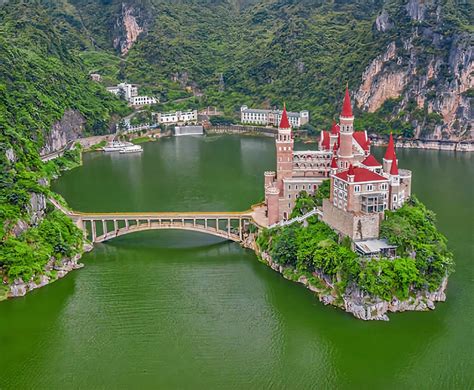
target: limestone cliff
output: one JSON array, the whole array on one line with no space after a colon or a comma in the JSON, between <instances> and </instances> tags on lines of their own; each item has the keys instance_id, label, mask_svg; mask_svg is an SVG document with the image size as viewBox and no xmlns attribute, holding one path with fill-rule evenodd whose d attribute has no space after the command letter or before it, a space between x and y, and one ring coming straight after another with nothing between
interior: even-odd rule
<instances>
[{"instance_id":1,"label":"limestone cliff","mask_svg":"<svg viewBox=\"0 0 474 390\"><path fill-rule=\"evenodd\" d=\"M42 156L62 149L68 142L80 138L84 133L86 120L77 110L66 110L63 116L60 120L53 124L52 128L44 135L44 143L40 153Z\"/></svg>"},{"instance_id":2,"label":"limestone cliff","mask_svg":"<svg viewBox=\"0 0 474 390\"><path fill-rule=\"evenodd\" d=\"M138 38L140 34L145 31L148 18L146 14L146 9L123 2L125 3L122 3L120 16L116 20L114 28L115 32L113 43L114 48L119 51L122 55L126 55Z\"/></svg>"},{"instance_id":3,"label":"limestone cliff","mask_svg":"<svg viewBox=\"0 0 474 390\"><path fill-rule=\"evenodd\" d=\"M360 108L369 112L376 112L390 99L394 99L395 104L391 115L401 115L404 120L410 121L415 130L414 137L458 140L474 138L473 118L471 105L474 82L473 74L474 70L472 34L468 33L443 34L442 24L445 28L452 22L441 1L409 0L401 10L401 14L390 15L387 10L383 10L374 23L374 34L380 34L382 40L385 35L389 42L384 53L373 59L363 74L360 86L355 96L356 103ZM404 26L396 25L405 19L411 19Z\"/></svg>"}]
</instances>

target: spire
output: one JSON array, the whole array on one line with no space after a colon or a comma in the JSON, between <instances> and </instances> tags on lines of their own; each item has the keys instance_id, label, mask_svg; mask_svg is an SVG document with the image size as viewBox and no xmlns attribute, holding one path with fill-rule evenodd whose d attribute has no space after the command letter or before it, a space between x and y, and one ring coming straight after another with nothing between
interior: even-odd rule
<instances>
[{"instance_id":1,"label":"spire","mask_svg":"<svg viewBox=\"0 0 474 390\"><path fill-rule=\"evenodd\" d=\"M390 134L389 141L384 158L384 159L389 161L394 160L394 156L396 158L395 154L395 150L393 136L391 132Z\"/></svg>"},{"instance_id":2,"label":"spire","mask_svg":"<svg viewBox=\"0 0 474 390\"><path fill-rule=\"evenodd\" d=\"M394 157L391 165L390 174L391 175L395 176L399 174L397 163L397 159L395 153L394 153L393 157Z\"/></svg>"},{"instance_id":3,"label":"spire","mask_svg":"<svg viewBox=\"0 0 474 390\"><path fill-rule=\"evenodd\" d=\"M330 167L333 168L337 169L337 164L336 157L333 157L331 161L331 163Z\"/></svg>"},{"instance_id":4,"label":"spire","mask_svg":"<svg viewBox=\"0 0 474 390\"><path fill-rule=\"evenodd\" d=\"M354 176L355 174L354 168L352 164L350 164L348 171L348 176Z\"/></svg>"},{"instance_id":5,"label":"spire","mask_svg":"<svg viewBox=\"0 0 474 390\"><path fill-rule=\"evenodd\" d=\"M353 116L351 104L349 90L347 85L346 87L345 96L344 98L342 111L341 116L344 117L351 117Z\"/></svg>"},{"instance_id":6,"label":"spire","mask_svg":"<svg viewBox=\"0 0 474 390\"><path fill-rule=\"evenodd\" d=\"M333 123L331 129L331 134L333 135L337 135L339 132L339 127L336 122L337 121L333 121Z\"/></svg>"},{"instance_id":7,"label":"spire","mask_svg":"<svg viewBox=\"0 0 474 390\"><path fill-rule=\"evenodd\" d=\"M286 104L284 104L284 106L283 110L279 127L281 129L289 129L291 128L288 117L286 109Z\"/></svg>"}]
</instances>

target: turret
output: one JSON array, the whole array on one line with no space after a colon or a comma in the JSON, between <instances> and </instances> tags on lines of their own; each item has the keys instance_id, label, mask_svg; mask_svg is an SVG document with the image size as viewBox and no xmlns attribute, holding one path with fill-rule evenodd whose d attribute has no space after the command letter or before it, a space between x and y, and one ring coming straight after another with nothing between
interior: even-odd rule
<instances>
[{"instance_id":1,"label":"turret","mask_svg":"<svg viewBox=\"0 0 474 390\"><path fill-rule=\"evenodd\" d=\"M334 149L334 145L338 143L339 135L339 130L340 128L338 124L334 121L333 122L330 133L330 147Z\"/></svg>"},{"instance_id":2,"label":"turret","mask_svg":"<svg viewBox=\"0 0 474 390\"><path fill-rule=\"evenodd\" d=\"M396 159L394 142L392 133L390 133L389 141L384 158L383 159L383 170L386 174L390 173L391 169L392 162L395 158Z\"/></svg>"},{"instance_id":3,"label":"turret","mask_svg":"<svg viewBox=\"0 0 474 390\"><path fill-rule=\"evenodd\" d=\"M291 127L286 110L286 106L284 106L276 140L277 169L276 176L277 174L277 186L281 195L283 192L283 180L292 177L293 163L293 151L294 141L292 135Z\"/></svg>"},{"instance_id":4,"label":"turret","mask_svg":"<svg viewBox=\"0 0 474 390\"><path fill-rule=\"evenodd\" d=\"M265 189L265 195L267 206L267 210L268 224L273 225L279 221L279 189L273 186L270 186Z\"/></svg>"},{"instance_id":5,"label":"turret","mask_svg":"<svg viewBox=\"0 0 474 390\"><path fill-rule=\"evenodd\" d=\"M350 164L347 175L347 181L351 183L354 182L355 177L355 173L354 168L352 164Z\"/></svg>"},{"instance_id":6,"label":"turret","mask_svg":"<svg viewBox=\"0 0 474 390\"><path fill-rule=\"evenodd\" d=\"M339 157L346 159L352 159L353 155L352 151L353 135L353 126L354 118L351 105L350 97L348 88L346 87L345 97L344 98L342 111L340 117L340 142Z\"/></svg>"}]
</instances>

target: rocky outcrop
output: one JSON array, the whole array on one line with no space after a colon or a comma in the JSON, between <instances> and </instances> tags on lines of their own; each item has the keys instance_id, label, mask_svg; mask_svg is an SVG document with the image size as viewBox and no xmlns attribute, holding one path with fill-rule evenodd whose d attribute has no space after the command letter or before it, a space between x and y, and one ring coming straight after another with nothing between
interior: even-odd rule
<instances>
[{"instance_id":1,"label":"rocky outcrop","mask_svg":"<svg viewBox=\"0 0 474 390\"><path fill-rule=\"evenodd\" d=\"M331 282L330 278L322 274L316 272L312 274L313 282L305 275L300 275L294 269L282 266L274 261L268 253L259 251L254 239L254 235L248 235L241 244L245 247L254 250L264 263L287 279L300 283L310 290L316 293L320 301L326 305L332 305L340 308L349 313L353 314L356 318L364 320L378 320L389 321L387 313L392 312L415 311L422 311L433 310L435 307L435 302L444 302L446 299L445 291L447 287L447 276L442 282L438 290L431 292L428 291L418 292L407 300L401 301L395 297L390 301L385 301L375 297L366 294L355 286L346 289L345 294L340 296ZM318 285L315 285L314 281L318 281Z\"/></svg>"},{"instance_id":2,"label":"rocky outcrop","mask_svg":"<svg viewBox=\"0 0 474 390\"><path fill-rule=\"evenodd\" d=\"M54 124L48 133L44 135L44 144L40 152L40 155L46 155L61 150L66 146L68 142L75 140L81 137L84 133L86 121L84 117L76 110L67 110L59 121Z\"/></svg>"},{"instance_id":3,"label":"rocky outcrop","mask_svg":"<svg viewBox=\"0 0 474 390\"><path fill-rule=\"evenodd\" d=\"M15 163L16 161L16 155L13 149L11 148L10 148L5 151L5 155L9 163Z\"/></svg>"},{"instance_id":4,"label":"rocky outcrop","mask_svg":"<svg viewBox=\"0 0 474 390\"><path fill-rule=\"evenodd\" d=\"M29 292L53 282L63 277L73 270L79 269L83 267L83 264L77 262L81 257L80 253L72 258L65 258L57 264L56 259L52 258L46 266L46 274L37 276L26 282L21 279L16 279L11 285L7 297L9 298L20 297L25 295Z\"/></svg>"},{"instance_id":5,"label":"rocky outcrop","mask_svg":"<svg viewBox=\"0 0 474 390\"><path fill-rule=\"evenodd\" d=\"M411 25L391 25L392 20L385 9L374 22L374 30L379 34L384 34L389 30L396 27L401 37L389 43L384 53L373 59L364 72L360 86L355 95L356 105L367 112L376 112L390 99L395 99L391 115L411 124L416 138L448 139L453 140L474 139L473 115L471 110L474 66L472 40L472 33L467 33L446 35L440 33L442 24L448 24L440 1L408 0L404 12L415 22ZM394 20L400 20L402 16L398 15Z\"/></svg>"},{"instance_id":6,"label":"rocky outcrop","mask_svg":"<svg viewBox=\"0 0 474 390\"><path fill-rule=\"evenodd\" d=\"M119 50L122 55L126 55L141 34L146 31L147 23L149 19L145 9L123 2L121 8L121 13L115 24L115 36L113 41L113 45L116 50Z\"/></svg>"},{"instance_id":7,"label":"rocky outcrop","mask_svg":"<svg viewBox=\"0 0 474 390\"><path fill-rule=\"evenodd\" d=\"M402 302L395 297L390 301L385 301L366 295L357 288L347 289L350 291L343 296L344 305L344 309L348 312L352 313L357 318L365 320L383 320L388 321L387 312L422 311L433 310L435 307L435 302L444 302L446 299L445 291L447 287L447 278L445 278L437 291L431 292L427 291L417 292L415 296L410 297Z\"/></svg>"},{"instance_id":8,"label":"rocky outcrop","mask_svg":"<svg viewBox=\"0 0 474 390\"><path fill-rule=\"evenodd\" d=\"M376 30L381 32L385 32L393 28L393 22L390 20L389 15L386 10L383 10L377 18L376 17L375 26Z\"/></svg>"}]
</instances>

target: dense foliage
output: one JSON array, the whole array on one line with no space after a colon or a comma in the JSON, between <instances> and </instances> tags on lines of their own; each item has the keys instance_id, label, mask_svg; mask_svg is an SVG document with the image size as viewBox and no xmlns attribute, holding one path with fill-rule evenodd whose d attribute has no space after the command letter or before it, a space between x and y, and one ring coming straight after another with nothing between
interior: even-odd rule
<instances>
[{"instance_id":1,"label":"dense foliage","mask_svg":"<svg viewBox=\"0 0 474 390\"><path fill-rule=\"evenodd\" d=\"M433 213L416 199L413 198L398 211L387 212L387 217L382 226L382 236L387 238L391 243L399 245L397 257L393 259L383 258L359 258L357 254L351 250L346 240L340 241L337 234L324 223L316 220L309 220L309 225L294 224L286 227L263 231L256 241L260 249L270 254L275 262L303 274L322 278L341 294L355 286L372 295L388 301L395 297L404 300L417 291L426 290L432 291L438 289L443 279L453 270L452 254L447 251L446 238L436 230Z\"/></svg>"},{"instance_id":2,"label":"dense foliage","mask_svg":"<svg viewBox=\"0 0 474 390\"><path fill-rule=\"evenodd\" d=\"M396 0L380 1L344 0L332 1L310 0L181 0L111 0L105 1L69 0L67 8L56 6L55 15L65 26L66 31L77 28L77 42L86 47L88 39L94 43L82 54L90 71L97 71L104 75L106 83L125 79L140 84L143 92L160 96L164 109L168 109L216 105L225 109L226 115L233 115L241 104L268 106L282 105L285 100L291 109L309 109L312 114L312 124L319 130L330 125L331 120L338 113L345 83L355 92L362 81L362 74L370 62L385 51L389 42L396 42L399 56L408 60L414 52L416 63L412 72L420 76L426 74L428 63L434 59L444 69L435 80L430 80L428 101L440 93L439 87L456 79L459 69L450 68L451 45L463 34L472 32L472 2L437 1L433 2L409 2L423 10L426 20L416 21L407 15L407 1ZM377 132L392 132L413 136L412 120L423 124L423 130L431 132L442 120L439 114L417 104L415 99L390 99L374 113L356 112L356 127ZM119 44L127 36L122 24L124 8L134 15L143 32L128 53L119 60L110 56L119 51ZM382 10L388 12L391 29L383 32L375 28L375 20Z\"/></svg>"},{"instance_id":3,"label":"dense foliage","mask_svg":"<svg viewBox=\"0 0 474 390\"><path fill-rule=\"evenodd\" d=\"M412 197L404 206L395 212L387 212L386 217L381 226L381 236L387 239L389 242L398 246L398 255L413 258L420 278L417 284L422 288L435 289L440 283L443 278L453 270L453 258L452 253L448 250L446 237L438 231L435 224L436 220L434 213L426 208L416 197Z\"/></svg>"},{"instance_id":4,"label":"dense foliage","mask_svg":"<svg viewBox=\"0 0 474 390\"><path fill-rule=\"evenodd\" d=\"M11 280L21 277L26 281L30 280L34 276L44 273L44 266L53 258L59 260L65 257L69 258L81 252L82 251L83 233L72 224L70 219L59 211L50 211L38 226L29 229L17 237L9 236L2 244L0 252L0 267L3 268L5 275Z\"/></svg>"},{"instance_id":5,"label":"dense foliage","mask_svg":"<svg viewBox=\"0 0 474 390\"><path fill-rule=\"evenodd\" d=\"M324 198L329 198L330 192L330 179L323 181L321 185L319 185L317 191L313 195L309 194L305 191L301 191L298 195L295 204L295 206L290 216L292 218L305 214L312 210L313 208L322 206L322 202Z\"/></svg>"},{"instance_id":6,"label":"dense foliage","mask_svg":"<svg viewBox=\"0 0 474 390\"><path fill-rule=\"evenodd\" d=\"M31 219L31 201L34 196L47 197L51 195L46 180L77 163L78 151L66 152L65 156L47 164L42 163L39 153L53 124L62 118L66 110L75 110L85 121L85 133L100 134L109 132L109 125L114 118L129 112L126 104L105 91L104 87L90 81L86 69L79 58L70 48L75 45L77 37L63 29L63 24L54 20L55 15L48 12L36 3L11 1L0 6L0 232L0 273L10 279L21 276L27 280L33 275L43 272L43 267L51 256L58 258L75 254L81 249L82 233L67 219L49 209L43 210L46 219L38 221Z\"/></svg>"}]
</instances>

